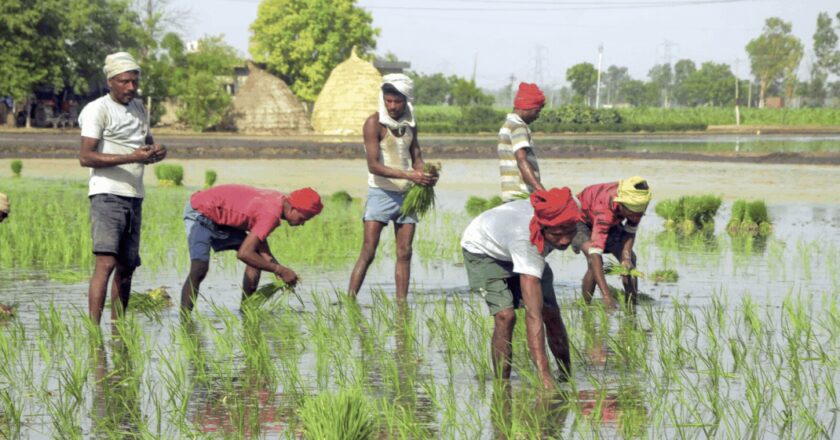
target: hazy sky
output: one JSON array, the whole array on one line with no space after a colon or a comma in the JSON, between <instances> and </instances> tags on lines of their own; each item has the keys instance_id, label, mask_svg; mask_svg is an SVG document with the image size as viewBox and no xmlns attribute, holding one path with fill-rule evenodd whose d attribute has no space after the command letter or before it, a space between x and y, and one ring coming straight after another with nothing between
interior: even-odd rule
<instances>
[{"instance_id":1,"label":"hazy sky","mask_svg":"<svg viewBox=\"0 0 840 440\"><path fill-rule=\"evenodd\" d=\"M393 52L401 59L411 62L413 70L426 73L440 72L470 77L476 65L476 81L481 87L495 88L507 84L512 74L519 80L562 86L568 66L585 61L598 65L598 44L604 45L603 69L613 64L628 67L633 78L645 79L652 64L688 58L698 63L706 61L724 62L733 66L740 59L739 74L744 78L750 73L745 44L760 34L766 17L777 16L793 24L793 33L802 40L807 51L799 70L800 78L808 75L813 54L811 47L818 12L826 11L834 18L840 10L840 1L833 0L427 0L359 0L357 4L373 13L373 26L381 29L375 53ZM247 56L251 24L256 18L259 0L172 0L173 6L190 9L192 19L185 26L186 39L195 39L205 35L224 34L227 41Z\"/></svg>"}]
</instances>

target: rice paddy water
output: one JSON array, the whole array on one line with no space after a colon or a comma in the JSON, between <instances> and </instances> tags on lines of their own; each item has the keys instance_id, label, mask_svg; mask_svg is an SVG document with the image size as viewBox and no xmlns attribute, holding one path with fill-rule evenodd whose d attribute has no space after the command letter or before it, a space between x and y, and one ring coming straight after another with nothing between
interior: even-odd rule
<instances>
[{"instance_id":1,"label":"rice paddy water","mask_svg":"<svg viewBox=\"0 0 840 440\"><path fill-rule=\"evenodd\" d=\"M302 275L299 287L239 304L242 266L231 252L216 255L196 310L189 319L181 319L176 308L154 301L179 288L189 264L180 212L191 190L182 187L150 188L145 202L141 266L135 277L135 294L124 319L98 328L86 320L87 280L92 266L85 182L0 177L0 186L14 200L13 216L0 226L0 302L14 307L15 315L0 322L0 437L9 438L387 438L836 438L840 361L840 205L766 203L773 226L768 235L727 234L732 202L723 201L713 223L690 234L664 228L665 221L649 212L636 241L641 291L649 298L633 310L606 311L597 300L587 308L579 298L580 278L586 269L583 258L568 251L549 256L572 349L572 376L554 393L542 393L525 344L524 316L520 315L514 338L514 374L509 388L494 380L488 351L493 322L481 297L469 294L460 260L459 235L472 216L459 210L433 210L417 229L411 291L407 305L393 301L393 238L387 233L358 303L346 301L343 289L361 242L361 202L346 195L325 198L325 212L300 228L279 227L269 240L275 255ZM463 207L465 200L444 200L443 206Z\"/></svg>"}]
</instances>

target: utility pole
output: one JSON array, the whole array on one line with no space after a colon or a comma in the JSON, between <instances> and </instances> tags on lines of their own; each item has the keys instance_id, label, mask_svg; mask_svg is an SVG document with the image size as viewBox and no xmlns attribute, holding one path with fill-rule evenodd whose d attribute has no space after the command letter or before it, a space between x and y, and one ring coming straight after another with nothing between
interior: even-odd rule
<instances>
[{"instance_id":1,"label":"utility pole","mask_svg":"<svg viewBox=\"0 0 840 440\"><path fill-rule=\"evenodd\" d=\"M740 59L736 57L735 64L735 112L736 126L740 126L740 120L739 97L739 65Z\"/></svg>"},{"instance_id":2,"label":"utility pole","mask_svg":"<svg viewBox=\"0 0 840 440\"><path fill-rule=\"evenodd\" d=\"M543 68L544 70L543 61L543 53L546 48L541 45L535 45L534 71L534 79L537 84L543 84Z\"/></svg>"},{"instance_id":3,"label":"utility pole","mask_svg":"<svg viewBox=\"0 0 840 440\"><path fill-rule=\"evenodd\" d=\"M477 70L478 54L478 52L476 52L474 56L474 62L472 74L472 82L475 83Z\"/></svg>"},{"instance_id":4,"label":"utility pole","mask_svg":"<svg viewBox=\"0 0 840 440\"><path fill-rule=\"evenodd\" d=\"M603 43L601 43L598 48L598 63L597 74L596 91L595 108L598 109L600 105L600 98L601 76L602 65L603 51Z\"/></svg>"},{"instance_id":5,"label":"utility pole","mask_svg":"<svg viewBox=\"0 0 840 440\"><path fill-rule=\"evenodd\" d=\"M672 58L673 58L672 48L676 48L679 52L679 45L667 39L664 39L662 44L659 45L663 47L663 60L665 65L667 65L669 70L671 69ZM670 97L669 90L670 86L666 86L662 91L663 97L663 103L666 108L670 108Z\"/></svg>"}]
</instances>

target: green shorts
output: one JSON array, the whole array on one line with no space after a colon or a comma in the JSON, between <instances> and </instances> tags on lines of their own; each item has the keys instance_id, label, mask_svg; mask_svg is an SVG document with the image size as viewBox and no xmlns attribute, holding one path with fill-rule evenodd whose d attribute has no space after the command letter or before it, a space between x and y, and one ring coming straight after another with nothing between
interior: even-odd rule
<instances>
[{"instance_id":1,"label":"green shorts","mask_svg":"<svg viewBox=\"0 0 840 440\"><path fill-rule=\"evenodd\" d=\"M489 308L490 314L494 315L503 310L510 308L518 308L523 306L519 278L519 274L513 272L513 263L495 259L486 255L474 254L462 248L471 291L480 294L485 300ZM541 283L544 306L558 307L553 284L553 272L547 263L541 278Z\"/></svg>"}]
</instances>

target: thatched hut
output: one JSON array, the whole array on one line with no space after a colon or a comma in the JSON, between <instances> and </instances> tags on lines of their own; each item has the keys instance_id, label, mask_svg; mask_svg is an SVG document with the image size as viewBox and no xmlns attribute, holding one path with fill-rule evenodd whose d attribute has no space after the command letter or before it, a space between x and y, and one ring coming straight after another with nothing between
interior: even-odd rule
<instances>
[{"instance_id":1,"label":"thatched hut","mask_svg":"<svg viewBox=\"0 0 840 440\"><path fill-rule=\"evenodd\" d=\"M349 58L337 66L331 73L315 103L312 116L312 125L316 132L324 134L339 135L361 135L364 122L370 115L378 110L379 91L382 79L378 70L369 62L359 58L356 54L354 49Z\"/></svg>"},{"instance_id":2,"label":"thatched hut","mask_svg":"<svg viewBox=\"0 0 840 440\"><path fill-rule=\"evenodd\" d=\"M249 62L248 67L248 75L242 86L233 98L233 123L238 131L249 133L270 133L275 134L308 133L312 131L307 113L302 104L282 80Z\"/></svg>"}]
</instances>

